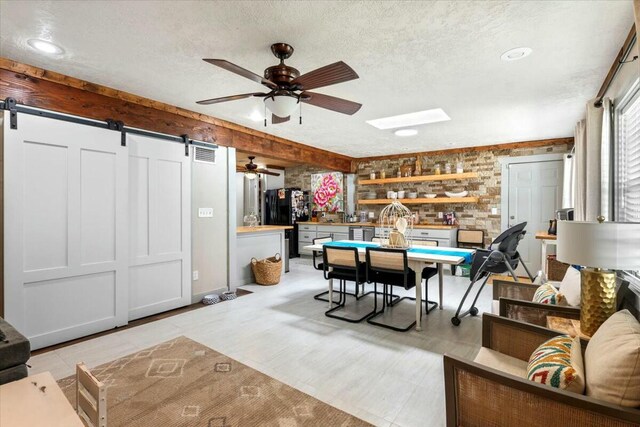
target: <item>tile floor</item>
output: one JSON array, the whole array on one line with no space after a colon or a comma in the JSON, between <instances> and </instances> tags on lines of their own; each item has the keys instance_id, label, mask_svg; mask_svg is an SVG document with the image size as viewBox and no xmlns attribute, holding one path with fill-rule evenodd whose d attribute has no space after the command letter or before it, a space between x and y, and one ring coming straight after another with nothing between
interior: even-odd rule
<instances>
[{"instance_id":1,"label":"tile floor","mask_svg":"<svg viewBox=\"0 0 640 427\"><path fill-rule=\"evenodd\" d=\"M444 389L442 354L446 352L472 359L481 344L481 317L466 317L460 327L451 326L450 319L468 283L468 278L445 276L444 310L435 310L423 318L423 330L401 333L365 323L353 324L323 316L328 304L313 299L313 295L327 288L320 272L313 270L309 258L293 259L290 273L286 274L279 285L268 287L254 285L244 286L255 293L229 302L192 311L55 350L30 358L31 374L49 370L58 379L73 374L75 364L82 361L92 367L181 335L191 338L302 391L378 426L444 426ZM483 292L477 305L481 312L490 310L491 290L489 285ZM431 299L437 299L437 278L430 280L429 293ZM400 307L412 313L413 306Z\"/></svg>"}]
</instances>

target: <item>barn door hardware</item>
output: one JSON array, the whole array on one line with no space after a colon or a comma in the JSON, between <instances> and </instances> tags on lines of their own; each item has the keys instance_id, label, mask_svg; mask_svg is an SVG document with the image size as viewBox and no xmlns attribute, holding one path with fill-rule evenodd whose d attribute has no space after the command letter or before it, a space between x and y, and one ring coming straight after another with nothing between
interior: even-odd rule
<instances>
[{"instance_id":1,"label":"barn door hardware","mask_svg":"<svg viewBox=\"0 0 640 427\"><path fill-rule=\"evenodd\" d=\"M185 146L185 156L188 157L189 157L189 145L190 141L188 135L186 134L182 134L184 135L181 135L182 140Z\"/></svg>"},{"instance_id":2,"label":"barn door hardware","mask_svg":"<svg viewBox=\"0 0 640 427\"><path fill-rule=\"evenodd\" d=\"M4 109L9 111L10 115L10 129L17 129L17 109L16 104L17 104L15 99L10 97L7 97L4 102L3 107Z\"/></svg>"},{"instance_id":3,"label":"barn door hardware","mask_svg":"<svg viewBox=\"0 0 640 427\"><path fill-rule=\"evenodd\" d=\"M109 129L121 132L121 146L126 147L126 133L124 123L121 121L116 121L112 119L107 119L106 121Z\"/></svg>"}]
</instances>

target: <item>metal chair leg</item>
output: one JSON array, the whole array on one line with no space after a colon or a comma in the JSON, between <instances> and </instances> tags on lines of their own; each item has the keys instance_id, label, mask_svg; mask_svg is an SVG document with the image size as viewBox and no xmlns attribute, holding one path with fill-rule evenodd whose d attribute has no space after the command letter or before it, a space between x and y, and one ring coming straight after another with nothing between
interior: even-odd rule
<instances>
[{"instance_id":1,"label":"metal chair leg","mask_svg":"<svg viewBox=\"0 0 640 427\"><path fill-rule=\"evenodd\" d=\"M474 280L468 287L462 299L454 316L451 320L452 324L456 326L459 326L461 322L461 318L469 314L473 316L478 315L478 310L475 306L479 295L487 282L490 275L487 275L481 285L476 295L470 308L466 311L461 313L462 308L467 297L475 284L478 280Z\"/></svg>"}]
</instances>

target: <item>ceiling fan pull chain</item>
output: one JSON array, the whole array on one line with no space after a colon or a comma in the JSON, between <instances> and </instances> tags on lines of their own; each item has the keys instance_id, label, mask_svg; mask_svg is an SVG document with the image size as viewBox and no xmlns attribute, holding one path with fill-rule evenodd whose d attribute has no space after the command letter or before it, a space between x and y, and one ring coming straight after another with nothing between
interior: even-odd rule
<instances>
[{"instance_id":1,"label":"ceiling fan pull chain","mask_svg":"<svg viewBox=\"0 0 640 427\"><path fill-rule=\"evenodd\" d=\"M267 127L267 113L266 102L264 105L264 127Z\"/></svg>"},{"instance_id":2,"label":"ceiling fan pull chain","mask_svg":"<svg viewBox=\"0 0 640 427\"><path fill-rule=\"evenodd\" d=\"M302 122L302 115L301 111L302 107L302 103L299 101L298 101L300 106L299 109L300 107L299 114L299 123L301 126Z\"/></svg>"}]
</instances>

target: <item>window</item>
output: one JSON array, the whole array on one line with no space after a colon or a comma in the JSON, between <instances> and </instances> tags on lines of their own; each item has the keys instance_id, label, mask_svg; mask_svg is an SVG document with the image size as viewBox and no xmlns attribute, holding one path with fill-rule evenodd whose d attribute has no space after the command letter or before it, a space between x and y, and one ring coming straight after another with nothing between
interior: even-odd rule
<instances>
[{"instance_id":1,"label":"window","mask_svg":"<svg viewBox=\"0 0 640 427\"><path fill-rule=\"evenodd\" d=\"M631 88L629 92L621 101L616 111L615 147L616 145L615 160L615 216L617 221L626 222L640 222L640 79ZM630 274L640 278L640 272L633 272Z\"/></svg>"}]
</instances>

